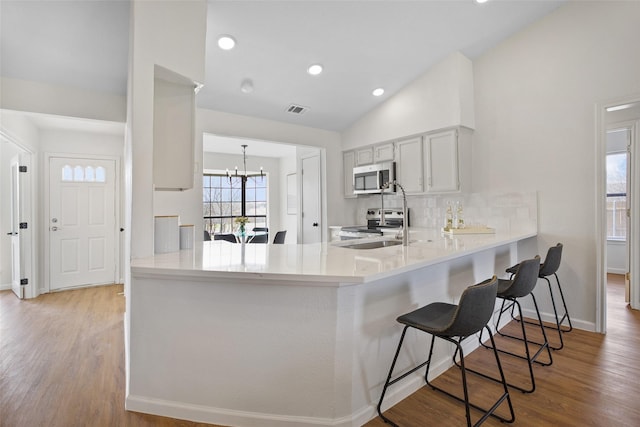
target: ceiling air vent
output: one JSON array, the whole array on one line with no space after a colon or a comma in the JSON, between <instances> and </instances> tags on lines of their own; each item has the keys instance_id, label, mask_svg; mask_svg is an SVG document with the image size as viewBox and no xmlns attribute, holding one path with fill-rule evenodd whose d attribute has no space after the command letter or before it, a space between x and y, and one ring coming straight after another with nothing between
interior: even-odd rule
<instances>
[{"instance_id":1,"label":"ceiling air vent","mask_svg":"<svg viewBox=\"0 0 640 427\"><path fill-rule=\"evenodd\" d=\"M288 105L287 112L296 115L301 115L308 111L310 107L306 107L294 104Z\"/></svg>"}]
</instances>

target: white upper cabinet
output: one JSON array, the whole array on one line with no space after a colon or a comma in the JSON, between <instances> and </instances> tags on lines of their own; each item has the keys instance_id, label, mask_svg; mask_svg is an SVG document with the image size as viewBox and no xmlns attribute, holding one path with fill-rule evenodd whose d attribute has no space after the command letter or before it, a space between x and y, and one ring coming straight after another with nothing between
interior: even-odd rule
<instances>
[{"instance_id":1,"label":"white upper cabinet","mask_svg":"<svg viewBox=\"0 0 640 427\"><path fill-rule=\"evenodd\" d=\"M374 163L374 154L373 147L359 149L355 151L356 161L356 166L366 165Z\"/></svg>"},{"instance_id":2,"label":"white upper cabinet","mask_svg":"<svg viewBox=\"0 0 640 427\"><path fill-rule=\"evenodd\" d=\"M374 160L377 164L379 162L390 161L394 160L394 143L388 143L386 144L378 145L373 148L374 152Z\"/></svg>"},{"instance_id":3,"label":"white upper cabinet","mask_svg":"<svg viewBox=\"0 0 640 427\"><path fill-rule=\"evenodd\" d=\"M396 178L408 194L431 194L469 191L471 168L471 129L462 126L456 128L404 138L391 143L380 144L350 151L343 153L344 193L345 197L354 197L353 193L352 170L356 166L395 160L396 166Z\"/></svg>"},{"instance_id":4,"label":"white upper cabinet","mask_svg":"<svg viewBox=\"0 0 640 427\"><path fill-rule=\"evenodd\" d=\"M343 166L344 198L353 198L358 196L354 192L353 173L353 169L355 165L355 152L351 151L343 152Z\"/></svg>"},{"instance_id":5,"label":"white upper cabinet","mask_svg":"<svg viewBox=\"0 0 640 427\"><path fill-rule=\"evenodd\" d=\"M396 144L396 179L403 187L407 193L421 193L424 191L423 184L423 154L422 137L419 136L399 141Z\"/></svg>"},{"instance_id":6,"label":"white upper cabinet","mask_svg":"<svg viewBox=\"0 0 640 427\"><path fill-rule=\"evenodd\" d=\"M455 192L460 190L459 160L458 153L458 141L456 129L444 132L432 134L428 134L424 136L424 148L423 152L424 170L424 174L426 185L426 192L432 193L443 192Z\"/></svg>"},{"instance_id":7,"label":"white upper cabinet","mask_svg":"<svg viewBox=\"0 0 640 427\"><path fill-rule=\"evenodd\" d=\"M194 182L194 147L195 99L194 82L186 78L156 65L154 82L153 139L153 183L156 190L183 190L193 188Z\"/></svg>"},{"instance_id":8,"label":"white upper cabinet","mask_svg":"<svg viewBox=\"0 0 640 427\"><path fill-rule=\"evenodd\" d=\"M471 142L472 130L464 127L460 127L450 130L424 135L423 150L425 193L442 193L470 191L471 161Z\"/></svg>"}]
</instances>

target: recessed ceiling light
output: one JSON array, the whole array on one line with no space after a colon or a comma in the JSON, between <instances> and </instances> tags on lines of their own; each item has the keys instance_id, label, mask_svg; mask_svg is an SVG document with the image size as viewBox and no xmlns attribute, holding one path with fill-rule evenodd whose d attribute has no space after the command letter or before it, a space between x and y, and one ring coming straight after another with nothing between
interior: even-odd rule
<instances>
[{"instance_id":1,"label":"recessed ceiling light","mask_svg":"<svg viewBox=\"0 0 640 427\"><path fill-rule=\"evenodd\" d=\"M606 109L607 112L610 112L622 110L634 107L637 105L640 105L640 103L630 103L628 104L624 104L608 107Z\"/></svg>"},{"instance_id":2,"label":"recessed ceiling light","mask_svg":"<svg viewBox=\"0 0 640 427\"><path fill-rule=\"evenodd\" d=\"M219 37L218 41L218 45L221 49L226 50L230 50L234 48L236 43L235 39L232 36L228 35L223 35Z\"/></svg>"},{"instance_id":3,"label":"recessed ceiling light","mask_svg":"<svg viewBox=\"0 0 640 427\"><path fill-rule=\"evenodd\" d=\"M252 93L254 89L253 83L251 79L244 79L241 83L241 91L246 94Z\"/></svg>"},{"instance_id":4,"label":"recessed ceiling light","mask_svg":"<svg viewBox=\"0 0 640 427\"><path fill-rule=\"evenodd\" d=\"M309 65L307 72L311 75L318 75L322 73L323 69L322 65L318 64L314 64L310 66Z\"/></svg>"},{"instance_id":5,"label":"recessed ceiling light","mask_svg":"<svg viewBox=\"0 0 640 427\"><path fill-rule=\"evenodd\" d=\"M384 89L382 88L378 88L374 90L373 90L372 94L377 97L383 95L384 93Z\"/></svg>"},{"instance_id":6,"label":"recessed ceiling light","mask_svg":"<svg viewBox=\"0 0 640 427\"><path fill-rule=\"evenodd\" d=\"M476 3L481 4L485 3L489 0L475 0Z\"/></svg>"}]
</instances>

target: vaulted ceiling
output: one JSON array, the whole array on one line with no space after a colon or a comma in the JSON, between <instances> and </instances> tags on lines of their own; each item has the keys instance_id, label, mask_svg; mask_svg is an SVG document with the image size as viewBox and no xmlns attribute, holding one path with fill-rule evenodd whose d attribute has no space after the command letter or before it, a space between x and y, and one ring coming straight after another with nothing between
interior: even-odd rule
<instances>
[{"instance_id":1,"label":"vaulted ceiling","mask_svg":"<svg viewBox=\"0 0 640 427\"><path fill-rule=\"evenodd\" d=\"M208 1L206 79L196 101L200 107L337 131L343 130L452 52L458 51L473 59L561 5L563 1L520 0L492 1L479 5L474 0L410 1ZM36 81L121 94L126 94L130 2L123 0L0 0L0 74L5 77ZM216 44L220 34L232 35L237 43L233 50L223 51ZM304 114L294 115L285 111L291 103L309 108ZM317 76L308 75L307 68L314 63L323 64L324 72ZM248 93L241 91L241 83L251 80L252 90ZM379 97L372 96L372 89L384 87L385 93Z\"/></svg>"}]
</instances>

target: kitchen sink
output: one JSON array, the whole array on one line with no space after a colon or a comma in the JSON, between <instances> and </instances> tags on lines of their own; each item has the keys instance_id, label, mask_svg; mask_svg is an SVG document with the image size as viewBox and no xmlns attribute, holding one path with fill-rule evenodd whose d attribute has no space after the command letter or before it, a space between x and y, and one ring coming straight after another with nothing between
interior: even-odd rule
<instances>
[{"instance_id":1,"label":"kitchen sink","mask_svg":"<svg viewBox=\"0 0 640 427\"><path fill-rule=\"evenodd\" d=\"M386 247L400 245L402 244L402 241L396 240L380 240L382 241L377 241L357 243L345 245L340 246L344 248L355 249L373 249Z\"/></svg>"}]
</instances>

